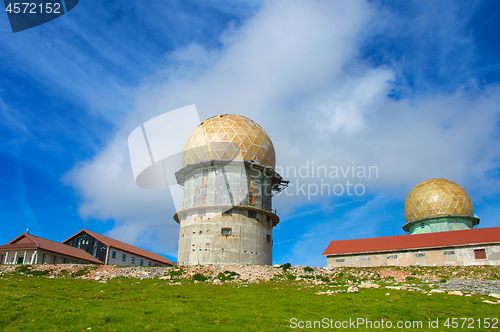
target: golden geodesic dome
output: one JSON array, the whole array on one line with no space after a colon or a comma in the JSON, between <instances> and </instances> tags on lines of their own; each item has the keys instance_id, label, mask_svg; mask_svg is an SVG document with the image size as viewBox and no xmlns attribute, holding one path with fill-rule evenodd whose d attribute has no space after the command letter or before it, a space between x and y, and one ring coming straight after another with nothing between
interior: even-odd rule
<instances>
[{"instance_id":1,"label":"golden geodesic dome","mask_svg":"<svg viewBox=\"0 0 500 332\"><path fill-rule=\"evenodd\" d=\"M259 164L275 169L275 151L271 140L265 131L258 124L247 118L242 116L231 114L225 114L212 117L206 120L196 127L190 135L185 144L182 161L184 166L195 163L212 160L236 160L253 161Z\"/></svg>"},{"instance_id":2,"label":"golden geodesic dome","mask_svg":"<svg viewBox=\"0 0 500 332\"><path fill-rule=\"evenodd\" d=\"M412 189L405 202L404 214L407 223L420 219L427 218L451 215L474 216L473 204L467 192L459 185L446 179L437 178L423 181Z\"/></svg>"}]
</instances>

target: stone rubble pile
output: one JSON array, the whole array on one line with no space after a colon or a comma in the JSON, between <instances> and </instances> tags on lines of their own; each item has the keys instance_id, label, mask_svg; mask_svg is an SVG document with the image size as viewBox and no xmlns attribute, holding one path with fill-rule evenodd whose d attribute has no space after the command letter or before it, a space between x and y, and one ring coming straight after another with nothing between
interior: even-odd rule
<instances>
[{"instance_id":1,"label":"stone rubble pile","mask_svg":"<svg viewBox=\"0 0 500 332\"><path fill-rule=\"evenodd\" d=\"M345 292L358 293L362 289L380 288L384 287L389 290L402 290L423 292L429 295L450 292L449 295L490 294L500 294L500 267L412 267L408 268L392 267L366 268L337 268L276 265L272 266L252 265L203 265L180 267L147 267L137 266L91 265L62 264L58 265L0 265L0 277L17 272L29 275L53 278L76 278L92 280L104 283L111 279L121 278L148 279L158 279L170 285L181 285L185 281L195 281L195 283L211 283L215 285L221 285L227 283L240 283L239 287L244 283L256 283L274 281L291 281L301 284L303 288L340 287L336 290L317 291L317 295L332 295ZM415 283L411 284L411 280L420 281L419 288Z\"/></svg>"},{"instance_id":2,"label":"stone rubble pile","mask_svg":"<svg viewBox=\"0 0 500 332\"><path fill-rule=\"evenodd\" d=\"M460 290L468 292L483 293L500 293L500 280L458 280L454 279L448 281L442 285L442 287L451 290Z\"/></svg>"}]
</instances>

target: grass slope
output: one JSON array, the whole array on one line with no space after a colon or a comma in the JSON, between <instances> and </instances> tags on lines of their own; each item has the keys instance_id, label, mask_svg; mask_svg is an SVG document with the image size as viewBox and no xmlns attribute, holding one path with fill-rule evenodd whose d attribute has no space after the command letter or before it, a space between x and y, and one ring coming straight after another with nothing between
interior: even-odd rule
<instances>
[{"instance_id":1,"label":"grass slope","mask_svg":"<svg viewBox=\"0 0 500 332\"><path fill-rule=\"evenodd\" d=\"M4 331L164 331L225 331L246 330L257 331L300 330L291 328L290 318L305 321L319 320L327 318L339 321L360 318L389 321L423 321L423 328L407 330L429 331L462 330L444 328L443 324L446 318L471 317L475 319L485 317L499 317L497 306L482 303L482 296L463 297L445 294L426 295L419 292L381 289L360 289L360 293L340 293L332 296L314 294L319 290L327 290L319 285L309 288L290 282L272 282L253 284L226 284L219 286L183 281L183 286L172 286L162 280L154 279L142 280L122 278L110 280L106 283L99 283L92 280L34 277L13 274L4 276L0 281L0 328ZM440 327L436 329L427 329L428 318L440 320Z\"/></svg>"}]
</instances>

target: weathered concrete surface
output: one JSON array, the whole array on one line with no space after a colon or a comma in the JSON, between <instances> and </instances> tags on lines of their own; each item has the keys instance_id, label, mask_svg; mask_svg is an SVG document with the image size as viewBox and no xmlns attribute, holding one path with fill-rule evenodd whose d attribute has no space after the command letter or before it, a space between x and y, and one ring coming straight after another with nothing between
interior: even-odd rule
<instances>
[{"instance_id":1,"label":"weathered concrete surface","mask_svg":"<svg viewBox=\"0 0 500 332\"><path fill-rule=\"evenodd\" d=\"M247 209L233 208L231 215L223 215L214 211L207 210L202 217L195 213L186 216L180 223L180 229L178 259L178 265L233 264L244 264L267 265L272 264L272 230L273 224L264 212L255 212L255 218L249 218ZM224 234L223 229L227 230L231 234Z\"/></svg>"},{"instance_id":2,"label":"weathered concrete surface","mask_svg":"<svg viewBox=\"0 0 500 332\"><path fill-rule=\"evenodd\" d=\"M367 253L363 254L347 255L332 255L327 257L327 266L332 267L367 267L390 266L461 266L484 265L500 265L500 244L486 244L476 245L472 244L445 248L433 248L416 250L383 252L371 254ZM480 250L485 249L487 259L475 259L474 250Z\"/></svg>"}]
</instances>

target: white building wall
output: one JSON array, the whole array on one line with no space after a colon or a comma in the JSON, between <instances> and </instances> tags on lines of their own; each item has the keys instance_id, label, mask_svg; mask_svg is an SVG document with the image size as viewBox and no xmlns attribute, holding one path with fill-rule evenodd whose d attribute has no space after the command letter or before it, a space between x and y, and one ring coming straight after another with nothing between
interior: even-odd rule
<instances>
[{"instance_id":1,"label":"white building wall","mask_svg":"<svg viewBox=\"0 0 500 332\"><path fill-rule=\"evenodd\" d=\"M142 266L166 266L167 264L138 255L112 247L109 247L108 254L108 260L107 264L112 265L140 266L141 266L141 258L143 261ZM132 262L132 257L136 258L133 264ZM113 252L115 252L115 258L113 258ZM125 260L122 259L123 255L125 255Z\"/></svg>"},{"instance_id":2,"label":"white building wall","mask_svg":"<svg viewBox=\"0 0 500 332\"><path fill-rule=\"evenodd\" d=\"M500 265L500 244L486 244L482 245L472 245L457 247L438 248L402 251L397 251L348 255L327 255L327 267L364 267L387 266L411 266L415 265L428 266L443 266L447 265L460 266L483 265ZM474 251L484 249L486 253L486 259L476 259Z\"/></svg>"},{"instance_id":3,"label":"white building wall","mask_svg":"<svg viewBox=\"0 0 500 332\"><path fill-rule=\"evenodd\" d=\"M85 260L81 260L70 256L64 255L41 249L35 250L18 250L0 251L0 255L4 261L4 264L71 264L89 264L90 262ZM18 260L22 258L21 262ZM5 255L7 258L5 261Z\"/></svg>"}]
</instances>

